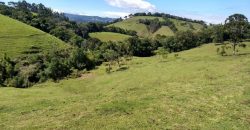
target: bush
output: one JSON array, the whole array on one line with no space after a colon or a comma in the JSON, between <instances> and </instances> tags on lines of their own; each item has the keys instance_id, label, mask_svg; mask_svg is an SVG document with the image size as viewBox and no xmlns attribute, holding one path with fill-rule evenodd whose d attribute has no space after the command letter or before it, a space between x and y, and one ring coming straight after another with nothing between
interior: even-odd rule
<instances>
[{"instance_id":1,"label":"bush","mask_svg":"<svg viewBox=\"0 0 250 130\"><path fill-rule=\"evenodd\" d=\"M71 66L75 69L81 70L85 69L89 69L87 70L94 68L94 64L93 61L91 61L88 57L86 53L83 49L77 48L71 53L69 60L69 62L70 66Z\"/></svg>"},{"instance_id":2,"label":"bush","mask_svg":"<svg viewBox=\"0 0 250 130\"><path fill-rule=\"evenodd\" d=\"M155 51L156 54L160 56L161 56L162 59L167 59L169 52L168 50L162 47L159 47L158 50Z\"/></svg>"},{"instance_id":3,"label":"bush","mask_svg":"<svg viewBox=\"0 0 250 130\"><path fill-rule=\"evenodd\" d=\"M65 62L63 59L58 59L58 57L55 57L51 59L49 63L48 61L46 64L46 67L45 72L48 77L56 81L56 80L61 79L64 77L68 76L71 73L70 68Z\"/></svg>"},{"instance_id":4,"label":"bush","mask_svg":"<svg viewBox=\"0 0 250 130\"><path fill-rule=\"evenodd\" d=\"M145 57L151 56L153 55L153 51L157 49L155 48L159 48L157 46L153 46L156 44L153 44L153 41L149 39L139 39L135 37L131 37L133 38L129 38L128 41L131 47L131 50L134 56Z\"/></svg>"}]
</instances>

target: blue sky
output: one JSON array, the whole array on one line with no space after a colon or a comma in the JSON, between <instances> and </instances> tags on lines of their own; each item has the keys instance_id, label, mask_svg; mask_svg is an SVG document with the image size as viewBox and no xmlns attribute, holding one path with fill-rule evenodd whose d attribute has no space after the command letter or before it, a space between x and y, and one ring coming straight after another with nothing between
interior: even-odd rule
<instances>
[{"instance_id":1,"label":"blue sky","mask_svg":"<svg viewBox=\"0 0 250 130\"><path fill-rule=\"evenodd\" d=\"M56 11L65 12L79 14L100 16L111 17L117 17L124 16L130 13L147 11L153 12L157 11L158 12L163 12L185 17L202 20L212 23L219 23L223 22L226 18L228 16L235 13L241 13L245 15L250 19L250 0L25 0L29 2L42 3ZM6 2L10 0L0 0Z\"/></svg>"}]
</instances>

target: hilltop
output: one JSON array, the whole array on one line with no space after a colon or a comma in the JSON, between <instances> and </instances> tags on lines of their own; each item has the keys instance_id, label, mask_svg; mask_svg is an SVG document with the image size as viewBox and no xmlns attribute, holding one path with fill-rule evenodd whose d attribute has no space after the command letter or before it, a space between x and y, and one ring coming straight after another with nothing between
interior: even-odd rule
<instances>
[{"instance_id":1,"label":"hilltop","mask_svg":"<svg viewBox=\"0 0 250 130\"><path fill-rule=\"evenodd\" d=\"M162 26L154 32L150 32L146 24L140 23L140 20L148 20L159 19L159 21L164 21L163 17L149 16L133 16L131 17L126 19L112 24L108 26L113 26L121 28L128 30L131 30L136 31L138 36L143 37L153 37L157 35L158 34L168 36L172 36L176 33L168 26ZM195 32L196 32L203 28L203 26L202 24L186 21L176 19L172 18L169 18L170 21L173 22L174 25L177 29L177 31L184 31L191 30Z\"/></svg>"},{"instance_id":2,"label":"hilltop","mask_svg":"<svg viewBox=\"0 0 250 130\"><path fill-rule=\"evenodd\" d=\"M0 13L0 57L1 57L5 54L6 54L11 57L16 57L24 54L35 53L45 51L49 49L50 48L55 47L62 48L68 46L64 42L55 37L48 34L35 28L18 21L2 15Z\"/></svg>"},{"instance_id":3,"label":"hilltop","mask_svg":"<svg viewBox=\"0 0 250 130\"><path fill-rule=\"evenodd\" d=\"M136 35L142 38L153 38L158 35L169 36L176 36L174 35L178 32L187 31L197 32L204 28L205 24L196 21L190 20L188 20L184 18L177 17L177 16L169 18L157 16L131 16L126 19L118 19L116 20L112 23L105 26L103 30L99 30L99 32L91 33L89 35L90 37L100 39L98 40L105 41L105 42L110 40L111 41L118 41L126 39L129 36L136 36ZM114 32L105 31L110 29L107 28L113 28L113 30L111 29ZM125 33L123 32L129 31L131 33ZM122 31L123 33L124 34L120 34ZM120 30L118 31L115 30Z\"/></svg>"}]
</instances>

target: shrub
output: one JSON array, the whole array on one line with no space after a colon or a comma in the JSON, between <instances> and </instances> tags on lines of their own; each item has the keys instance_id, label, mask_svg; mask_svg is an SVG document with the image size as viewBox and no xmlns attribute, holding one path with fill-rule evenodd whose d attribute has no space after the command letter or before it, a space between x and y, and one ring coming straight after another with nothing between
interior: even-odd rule
<instances>
[{"instance_id":1,"label":"shrub","mask_svg":"<svg viewBox=\"0 0 250 130\"><path fill-rule=\"evenodd\" d=\"M155 51L156 54L160 56L161 56L162 59L166 59L168 57L169 51L166 49L162 47L159 47L158 50Z\"/></svg>"}]
</instances>

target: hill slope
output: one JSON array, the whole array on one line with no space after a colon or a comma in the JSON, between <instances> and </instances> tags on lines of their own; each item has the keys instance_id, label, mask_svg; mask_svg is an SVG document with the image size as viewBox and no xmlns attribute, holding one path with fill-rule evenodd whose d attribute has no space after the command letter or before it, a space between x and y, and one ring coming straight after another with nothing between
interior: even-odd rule
<instances>
[{"instance_id":1,"label":"hill slope","mask_svg":"<svg viewBox=\"0 0 250 130\"><path fill-rule=\"evenodd\" d=\"M67 45L62 41L48 34L30 26L25 24L18 21L2 15L0 15L0 58L5 52L8 56L13 57L19 56L26 53L30 53L29 52L31 48L36 48L42 51L46 50L54 46L59 47L66 47Z\"/></svg>"},{"instance_id":2,"label":"hill slope","mask_svg":"<svg viewBox=\"0 0 250 130\"><path fill-rule=\"evenodd\" d=\"M249 73L250 67L250 47L239 51L243 54L239 56L234 56L222 57L216 54L216 47L213 43L197 48L179 53L179 57L175 59L174 54L169 55L168 59L164 62L157 57L141 58L135 58L129 62L129 69L124 71L119 71L106 75L104 66L78 79L71 79L62 81L59 83L44 83L28 89L0 88L0 128L3 129L233 129L237 129L246 130L250 128L250 77Z\"/></svg>"},{"instance_id":3,"label":"hill slope","mask_svg":"<svg viewBox=\"0 0 250 130\"><path fill-rule=\"evenodd\" d=\"M130 36L131 38L131 36L118 33L106 32L97 32L95 33L90 33L89 36L93 38L96 38L102 41L102 42L115 41L123 41L129 38Z\"/></svg>"},{"instance_id":4,"label":"hill slope","mask_svg":"<svg viewBox=\"0 0 250 130\"><path fill-rule=\"evenodd\" d=\"M156 35L157 34L165 35L168 36L172 36L174 33L169 27L163 26L158 31L153 34L152 33L148 31L147 26L141 23L139 23L140 18L141 19L153 19L157 18L161 21L163 21L163 19L162 17L146 16L134 16L134 17L109 25L110 26L114 26L129 30L133 30L137 32L139 36L144 37L151 37ZM191 30L196 31L200 30L203 26L202 25L197 23L187 22L179 20L174 19L170 19L175 25L178 30L181 31Z\"/></svg>"}]
</instances>

